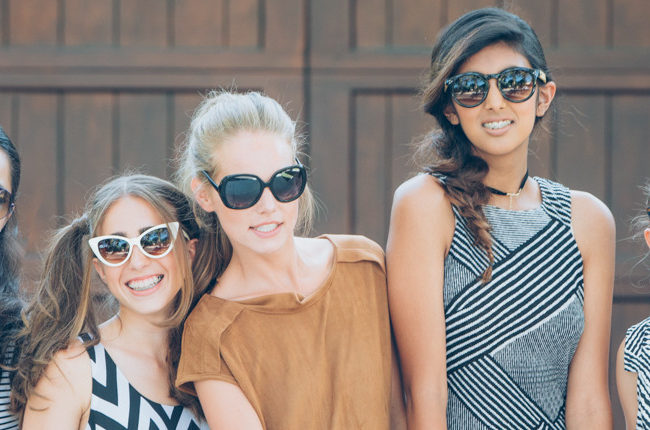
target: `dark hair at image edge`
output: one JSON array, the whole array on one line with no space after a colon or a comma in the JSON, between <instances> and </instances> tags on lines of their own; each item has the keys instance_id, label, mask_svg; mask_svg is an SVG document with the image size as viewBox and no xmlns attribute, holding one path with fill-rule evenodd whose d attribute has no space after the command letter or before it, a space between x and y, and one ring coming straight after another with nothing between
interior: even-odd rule
<instances>
[{"instance_id":1,"label":"dark hair at image edge","mask_svg":"<svg viewBox=\"0 0 650 430\"><path fill-rule=\"evenodd\" d=\"M20 274L22 255L22 249L19 239L16 214L12 214L8 219L4 228L0 233L0 361L10 369L18 352L16 350L12 355L14 359L7 361L9 351L17 346L15 342L17 333L21 327L20 313L24 304L19 296L20 282ZM10 172L12 201L15 201L18 191L21 172L21 165L18 151L2 128L0 126L0 149L8 158L10 166Z\"/></svg>"},{"instance_id":2,"label":"dark hair at image edge","mask_svg":"<svg viewBox=\"0 0 650 430\"><path fill-rule=\"evenodd\" d=\"M97 316L97 305L93 303L91 291L92 260L93 255L85 239L96 235L109 208L120 199L127 196L142 199L158 212L165 222L179 221L184 232L192 239L199 239L191 269L184 258L187 246L180 232L176 240L173 253L179 266L182 282L181 289L175 300L170 306L170 314L163 326L169 328L168 360L170 395L182 404L200 415L200 406L196 398L181 392L174 385L177 365L180 357L180 340L185 317L196 301L208 287L213 279L203 270L192 270L199 264L211 266L217 265L212 252L207 252L206 247L211 244L202 238L202 232L196 222L189 199L170 182L151 176L135 174L127 174L109 180L98 188L88 200L84 212L54 234L47 252L43 273L33 297L23 313L25 327L21 333L22 349L12 387L11 407L13 411L22 414L29 396L39 395L34 389L56 353L67 348L81 333L88 333L92 339L84 342L86 348L100 342Z\"/></svg>"},{"instance_id":3,"label":"dark hair at image edge","mask_svg":"<svg viewBox=\"0 0 650 430\"><path fill-rule=\"evenodd\" d=\"M504 43L524 56L533 68L543 70L547 75L547 82L552 80L540 41L530 25L519 17L500 8L485 8L472 11L462 16L441 31L432 51L430 69L422 93L423 110L437 119L439 127L426 134L417 144L414 161L424 172L438 174L444 177L441 184L450 200L457 208L462 216L466 218L468 226L474 237L474 243L487 252L488 264L483 275L484 283L491 279L494 258L491 248L490 227L481 207L489 201L490 194L483 181L489 169L487 163L472 152L472 144L465 135L460 125L452 125L445 116L445 109L452 101L444 91L444 82L456 73L465 61L486 47L499 43Z\"/></svg>"}]
</instances>

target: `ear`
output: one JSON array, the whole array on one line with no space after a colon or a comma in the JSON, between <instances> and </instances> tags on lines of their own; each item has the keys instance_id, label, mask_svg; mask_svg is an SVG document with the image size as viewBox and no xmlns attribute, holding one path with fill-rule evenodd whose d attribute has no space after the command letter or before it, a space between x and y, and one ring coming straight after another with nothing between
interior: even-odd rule
<instances>
[{"instance_id":1,"label":"ear","mask_svg":"<svg viewBox=\"0 0 650 430\"><path fill-rule=\"evenodd\" d=\"M191 182L191 188L195 198L200 207L207 212L215 212L214 203L212 197L212 189L204 185L206 184L198 178L194 177Z\"/></svg>"},{"instance_id":2,"label":"ear","mask_svg":"<svg viewBox=\"0 0 650 430\"><path fill-rule=\"evenodd\" d=\"M549 108L551 103L554 98L557 88L555 83L552 81L538 87L538 96L536 112L536 117L543 117Z\"/></svg>"},{"instance_id":3,"label":"ear","mask_svg":"<svg viewBox=\"0 0 650 430\"><path fill-rule=\"evenodd\" d=\"M451 103L447 105L443 111L443 113L449 122L453 125L459 125L460 121L455 109L453 105Z\"/></svg>"},{"instance_id":4,"label":"ear","mask_svg":"<svg viewBox=\"0 0 650 430\"><path fill-rule=\"evenodd\" d=\"M644 236L647 244L650 249L650 228L646 228L644 232Z\"/></svg>"},{"instance_id":5,"label":"ear","mask_svg":"<svg viewBox=\"0 0 650 430\"><path fill-rule=\"evenodd\" d=\"M192 262L196 254L196 248L198 240L198 239L194 238L196 239L190 239L187 243L186 247L187 245L188 252L190 259Z\"/></svg>"},{"instance_id":6,"label":"ear","mask_svg":"<svg viewBox=\"0 0 650 430\"><path fill-rule=\"evenodd\" d=\"M97 258L93 258L93 264L96 271L101 280L105 283L106 283L104 268L103 264L101 264Z\"/></svg>"}]
</instances>

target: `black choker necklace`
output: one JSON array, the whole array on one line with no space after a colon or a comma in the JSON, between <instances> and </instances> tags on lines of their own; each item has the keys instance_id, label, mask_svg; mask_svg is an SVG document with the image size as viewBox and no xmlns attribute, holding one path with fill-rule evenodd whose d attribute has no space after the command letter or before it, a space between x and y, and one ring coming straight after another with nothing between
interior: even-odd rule
<instances>
[{"instance_id":1,"label":"black choker necklace","mask_svg":"<svg viewBox=\"0 0 650 430\"><path fill-rule=\"evenodd\" d=\"M522 180L517 192L511 193L505 192L491 187L486 185L486 188L493 194L503 196L507 196L510 198L509 207L512 208L512 201L513 197L518 197L523 189L527 180L529 175L527 170Z\"/></svg>"},{"instance_id":2,"label":"black choker necklace","mask_svg":"<svg viewBox=\"0 0 650 430\"><path fill-rule=\"evenodd\" d=\"M527 170L522 180L518 190L517 192L511 193L506 192L487 186L485 187L493 194L499 195L503 196L516 197L520 194L524 187L529 175Z\"/></svg>"}]
</instances>

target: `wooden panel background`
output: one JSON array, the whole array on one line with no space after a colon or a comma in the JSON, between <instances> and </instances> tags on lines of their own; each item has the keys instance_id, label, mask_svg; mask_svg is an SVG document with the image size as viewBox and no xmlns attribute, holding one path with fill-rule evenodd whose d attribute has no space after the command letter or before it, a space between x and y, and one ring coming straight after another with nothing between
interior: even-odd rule
<instances>
[{"instance_id":1,"label":"wooden panel background","mask_svg":"<svg viewBox=\"0 0 650 430\"><path fill-rule=\"evenodd\" d=\"M557 179L573 188L590 191L612 207L618 229L616 293L612 331L612 351L621 340L626 327L650 314L649 265L637 265L645 246L629 239L629 219L640 211L643 202L638 186L649 177L648 158L650 95L650 28L646 23L650 10L647 0L373 0L105 0L0 0L0 122L21 150L25 166L18 212L27 250L26 284L35 280L44 235L79 208L89 190L110 175L132 168L167 177L172 169L169 160L188 123L188 117L204 90L218 86L261 89L280 100L305 126L309 147L312 184L324 207L315 229L320 232L356 232L385 243L392 194L397 185L412 174L410 142L435 124L419 110L417 93L436 33L447 23L472 8L493 5L508 7L530 20L543 42L559 88L556 112L531 143L530 173ZM614 395L617 429L623 425Z\"/></svg>"}]
</instances>

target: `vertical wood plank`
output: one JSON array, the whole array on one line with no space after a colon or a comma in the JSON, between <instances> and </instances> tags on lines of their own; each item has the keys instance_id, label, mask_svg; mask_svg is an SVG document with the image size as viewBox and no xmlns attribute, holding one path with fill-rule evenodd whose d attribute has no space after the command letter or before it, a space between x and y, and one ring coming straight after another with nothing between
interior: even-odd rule
<instances>
[{"instance_id":1,"label":"vertical wood plank","mask_svg":"<svg viewBox=\"0 0 650 430\"><path fill-rule=\"evenodd\" d=\"M590 192L605 202L607 196L606 189L610 174L606 170L606 158L610 155L606 153L605 138L605 96L592 96L566 95L559 110L563 113L562 120L559 124L557 151L557 172L559 180L571 189L576 189ZM576 169L576 163L582 166L589 167L585 169Z\"/></svg>"},{"instance_id":2,"label":"vertical wood plank","mask_svg":"<svg viewBox=\"0 0 650 430\"><path fill-rule=\"evenodd\" d=\"M613 45L616 47L633 46L650 47L650 25L648 25L648 17L650 13L647 0L615 0L615 6L613 9Z\"/></svg>"},{"instance_id":3,"label":"vertical wood plank","mask_svg":"<svg viewBox=\"0 0 650 430\"><path fill-rule=\"evenodd\" d=\"M498 6L498 0L447 0L447 12L448 18L447 22L450 23L462 15L472 10L492 6Z\"/></svg>"},{"instance_id":4,"label":"vertical wood plank","mask_svg":"<svg viewBox=\"0 0 650 430\"><path fill-rule=\"evenodd\" d=\"M9 0L9 6L10 36L9 34L10 44L14 46L23 45L52 46L57 44L58 8L56 1L26 0Z\"/></svg>"},{"instance_id":5,"label":"vertical wood plank","mask_svg":"<svg viewBox=\"0 0 650 430\"><path fill-rule=\"evenodd\" d=\"M79 0L65 0L65 14L64 21L65 25L64 34L64 41L67 46L104 46L112 44L113 13L113 1Z\"/></svg>"},{"instance_id":6,"label":"vertical wood plank","mask_svg":"<svg viewBox=\"0 0 650 430\"><path fill-rule=\"evenodd\" d=\"M440 29L441 17L442 10L441 1L421 0L393 0L392 28L392 45L397 46L426 46L433 45L436 35Z\"/></svg>"},{"instance_id":7,"label":"vertical wood plank","mask_svg":"<svg viewBox=\"0 0 650 430\"><path fill-rule=\"evenodd\" d=\"M419 97L414 93L396 94L392 96L392 121L391 156L392 160L391 179L387 190L392 199L392 194L399 185L410 177L419 172L419 170L412 161L412 156L414 152L416 142L420 142L421 137L438 125L433 117L424 113L420 107ZM391 202L389 200L389 211Z\"/></svg>"},{"instance_id":8,"label":"vertical wood plank","mask_svg":"<svg viewBox=\"0 0 650 430\"><path fill-rule=\"evenodd\" d=\"M166 3L159 0L139 0L135 1L120 1L120 35L119 39L122 46L136 46L163 47L167 46L167 8Z\"/></svg>"},{"instance_id":9,"label":"vertical wood plank","mask_svg":"<svg viewBox=\"0 0 650 430\"><path fill-rule=\"evenodd\" d=\"M510 0L506 2L506 10L518 15L528 22L535 31L546 52L550 49L553 40L556 40L553 32L555 31L554 20L555 19L554 12L553 2L548 1L542 2L538 0Z\"/></svg>"},{"instance_id":10,"label":"vertical wood plank","mask_svg":"<svg viewBox=\"0 0 650 430\"><path fill-rule=\"evenodd\" d=\"M259 21L263 16L260 10L260 0L237 0L229 2L229 31L228 44L232 47L255 47L259 46L261 41L259 31L260 30Z\"/></svg>"},{"instance_id":11,"label":"vertical wood plank","mask_svg":"<svg viewBox=\"0 0 650 430\"><path fill-rule=\"evenodd\" d=\"M223 46L224 40L224 29L223 0L184 0L180 1L175 1L174 11L175 45L179 47L200 46L207 46L214 47Z\"/></svg>"},{"instance_id":12,"label":"vertical wood plank","mask_svg":"<svg viewBox=\"0 0 650 430\"><path fill-rule=\"evenodd\" d=\"M119 163L119 172L134 169L141 172L165 178L167 174L167 168L170 154L168 150L167 139L167 99L165 95L157 94L137 94L121 93L118 101L119 111Z\"/></svg>"},{"instance_id":13,"label":"vertical wood plank","mask_svg":"<svg viewBox=\"0 0 650 430\"><path fill-rule=\"evenodd\" d=\"M352 166L354 181L354 190L352 198L353 212L353 231L371 238L381 244L385 244L387 219L386 208L388 204L386 190L390 188L390 154L386 151L389 147L389 141L391 137L390 104L390 96L383 94L370 95L366 94L354 96L354 139L351 143L354 149L354 165Z\"/></svg>"},{"instance_id":14,"label":"vertical wood plank","mask_svg":"<svg viewBox=\"0 0 650 430\"><path fill-rule=\"evenodd\" d=\"M81 210L91 188L104 181L114 173L112 164L113 144L113 107L114 99L111 94L103 93L66 94L64 102L64 157L65 174L63 178L64 196L64 213L69 214L76 213Z\"/></svg>"},{"instance_id":15,"label":"vertical wood plank","mask_svg":"<svg viewBox=\"0 0 650 430\"><path fill-rule=\"evenodd\" d=\"M57 165L57 139L58 133L57 112L57 96L52 94L26 94L22 93L18 102L18 126L17 135L21 138L17 143L21 156L21 196L17 206L17 212L22 233L26 240L26 252L31 253L42 251L43 240L56 225L55 218L58 214L57 185L60 166Z\"/></svg>"},{"instance_id":16,"label":"vertical wood plank","mask_svg":"<svg viewBox=\"0 0 650 430\"><path fill-rule=\"evenodd\" d=\"M10 138L15 145L18 143L14 140L12 127L14 119L13 116L13 94L6 92L0 92L0 124L6 133Z\"/></svg>"},{"instance_id":17,"label":"vertical wood plank","mask_svg":"<svg viewBox=\"0 0 650 430\"><path fill-rule=\"evenodd\" d=\"M354 39L352 45L360 48L383 47L387 42L387 33L388 29L386 28L387 20L386 0L356 0L355 5L353 28L351 29Z\"/></svg>"},{"instance_id":18,"label":"vertical wood plank","mask_svg":"<svg viewBox=\"0 0 650 430\"><path fill-rule=\"evenodd\" d=\"M558 20L558 42L560 47L604 46L606 43L608 20L607 0L576 0L568 2L559 1Z\"/></svg>"},{"instance_id":19,"label":"vertical wood plank","mask_svg":"<svg viewBox=\"0 0 650 430\"><path fill-rule=\"evenodd\" d=\"M546 121L538 125L530 139L529 147L528 168L531 176L537 176L552 179L555 177L555 172L553 172L553 160L551 151L553 139L552 131L550 130L552 118L548 118Z\"/></svg>"},{"instance_id":20,"label":"vertical wood plank","mask_svg":"<svg viewBox=\"0 0 650 430\"><path fill-rule=\"evenodd\" d=\"M198 93L189 94L185 93L179 93L174 95L174 143L176 149L180 147L186 138L186 133L189 127L192 115L202 98Z\"/></svg>"},{"instance_id":21,"label":"vertical wood plank","mask_svg":"<svg viewBox=\"0 0 650 430\"><path fill-rule=\"evenodd\" d=\"M316 30L325 27L329 27L332 23L328 21L323 21L315 15L321 7L330 8L336 7L335 0L324 2L310 2L309 9L311 13L309 17L305 10L306 4L305 0L287 0L277 3L266 0L258 0L260 5L259 12L259 19L261 47L274 52L280 52L284 55L291 53L301 56L308 36L304 30L309 27L305 21L311 17L313 26L308 37L314 37ZM333 9L328 15L334 15L341 21L340 25L348 25L343 16L347 16L347 11ZM341 35L347 35L347 27L344 31ZM324 26L322 22L328 22Z\"/></svg>"},{"instance_id":22,"label":"vertical wood plank","mask_svg":"<svg viewBox=\"0 0 650 430\"><path fill-rule=\"evenodd\" d=\"M617 278L634 285L640 279L648 276L647 268L642 265L634 266L647 250L641 241L623 240L630 237L630 221L633 217L642 213L645 200L639 187L645 183L650 176L648 168L648 142L650 142L650 125L648 121L648 112L650 112L650 96L646 95L638 96L614 96L612 103L612 124L613 128L612 155L612 199L611 208L617 224Z\"/></svg>"}]
</instances>

